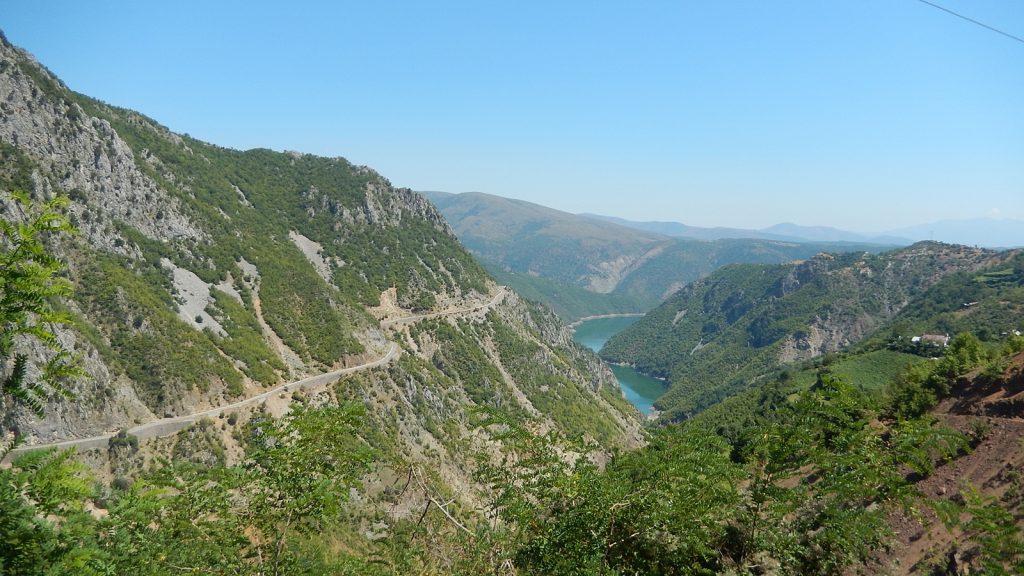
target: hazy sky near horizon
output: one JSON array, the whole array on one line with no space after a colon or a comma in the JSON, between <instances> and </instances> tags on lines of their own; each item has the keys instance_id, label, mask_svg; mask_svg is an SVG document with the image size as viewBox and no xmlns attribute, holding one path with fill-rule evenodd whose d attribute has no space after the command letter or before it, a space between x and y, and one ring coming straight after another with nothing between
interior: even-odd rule
<instances>
[{"instance_id":1,"label":"hazy sky near horizon","mask_svg":"<svg viewBox=\"0 0 1024 576\"><path fill-rule=\"evenodd\" d=\"M373 167L398 186L452 192L479 191L526 200L572 212L592 212L640 220L672 220L700 226L764 227L783 221L873 232L939 220L997 216L1024 220L1024 45L914 0L469 2L163 2L3 0L0 27L11 42L31 52L72 89L148 115L171 129L223 146L242 149L260 147L338 156ZM942 6L1024 38L1024 2L1017 0L934 0Z\"/></svg>"}]
</instances>

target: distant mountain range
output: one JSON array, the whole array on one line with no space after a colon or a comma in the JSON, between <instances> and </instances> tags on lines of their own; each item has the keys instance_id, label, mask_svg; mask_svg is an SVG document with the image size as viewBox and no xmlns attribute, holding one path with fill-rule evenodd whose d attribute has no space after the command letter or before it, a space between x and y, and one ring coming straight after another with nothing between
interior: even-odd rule
<instances>
[{"instance_id":1,"label":"distant mountain range","mask_svg":"<svg viewBox=\"0 0 1024 576\"><path fill-rule=\"evenodd\" d=\"M963 220L947 220L891 230L877 235L864 234L823 226L803 226L791 223L783 223L761 229L749 229L722 227L707 228L666 221L633 221L617 217L583 213L579 215L592 219L608 222L638 230L676 237L710 241L729 238L759 239L796 242L843 242L866 243L894 246L906 246L918 241L933 240L947 243L992 248L1011 248L1024 246L1024 221L1005 219L984 218Z\"/></svg>"},{"instance_id":2,"label":"distant mountain range","mask_svg":"<svg viewBox=\"0 0 1024 576\"><path fill-rule=\"evenodd\" d=\"M439 192L422 192L442 213L465 247L477 255L496 277L520 293L549 305L565 320L606 313L643 311L651 308L688 283L703 277L724 265L735 263L782 263L809 258L820 252L879 251L887 247L875 242L849 242L797 240L779 235L770 238L744 237L723 232L704 238L682 237L661 231L645 230L594 217L567 213L528 202L480 193L451 194ZM675 223L674 228L691 228Z\"/></svg>"}]
</instances>

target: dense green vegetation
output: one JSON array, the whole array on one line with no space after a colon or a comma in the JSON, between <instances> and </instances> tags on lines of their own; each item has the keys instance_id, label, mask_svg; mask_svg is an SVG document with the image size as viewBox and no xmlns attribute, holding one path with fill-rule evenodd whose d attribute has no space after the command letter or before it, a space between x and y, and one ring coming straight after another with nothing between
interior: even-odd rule
<instances>
[{"instance_id":1,"label":"dense green vegetation","mask_svg":"<svg viewBox=\"0 0 1024 576\"><path fill-rule=\"evenodd\" d=\"M21 150L16 147L4 142L0 142L0 189L11 191L19 191L31 190L32 184L31 176L34 164L30 158Z\"/></svg>"},{"instance_id":2,"label":"dense green vegetation","mask_svg":"<svg viewBox=\"0 0 1024 576\"><path fill-rule=\"evenodd\" d=\"M899 380L892 396L863 394L830 371L820 371L809 390L792 377L761 390L731 441L716 434L710 410L684 425L664 427L646 448L617 458L600 473L583 459L569 466L550 449L551 442L514 429L506 435L520 456L516 466L504 465L486 469L502 513L510 525L511 554L521 574L646 574L761 573L842 574L876 563L890 533L889 512L909 506L934 505L944 519L980 546L980 562L990 574L1012 574L1024 569L1024 535L1016 518L997 500L980 496L974 487L963 487L963 506L922 500L905 470L926 478L938 463L966 449L967 439L908 413L889 418L902 403ZM976 337L966 334L957 337L940 362L910 363L907 373L926 368L932 382L945 384L974 369L1000 365L1003 359L1024 349L1017 340L1002 351L986 357ZM892 365L893 356L874 354L872 364ZM721 416L743 410L734 402Z\"/></svg>"},{"instance_id":3,"label":"dense green vegetation","mask_svg":"<svg viewBox=\"0 0 1024 576\"><path fill-rule=\"evenodd\" d=\"M437 340L439 349L432 357L433 365L450 378L454 379L472 400L479 405L492 405L497 407L516 406L502 376L479 345L482 337L481 331L486 331L486 327L463 321L454 324L443 320L419 325L414 333L421 336L425 330Z\"/></svg>"},{"instance_id":4,"label":"dense green vegetation","mask_svg":"<svg viewBox=\"0 0 1024 576\"><path fill-rule=\"evenodd\" d=\"M295 266L294 261L305 263L297 248L282 245L281 249L288 257L281 257L276 254L261 254L253 259L261 274L260 297L265 320L287 345L307 360L311 359L329 366L345 355L363 351L363 346L351 335L355 325L368 323L365 314L353 306L343 306L338 303L339 294L331 289L310 266Z\"/></svg>"},{"instance_id":5,"label":"dense green vegetation","mask_svg":"<svg viewBox=\"0 0 1024 576\"><path fill-rule=\"evenodd\" d=\"M483 322L437 320L422 322L413 329L413 336L420 342L436 342L437 350L432 357L432 365L470 398L474 406L494 411L515 420L531 417L522 407L498 367L504 370L517 385L519 391L534 408L554 422L560 430L578 433L597 441L603 446L615 445L621 433L608 419L605 408L595 405L593 396L570 377L573 372L587 374L589 367L577 363L577 359L564 355L525 335L492 311ZM606 401L624 414L635 410L625 402L616 388L604 396ZM491 359L481 346L482 341L493 343L498 358Z\"/></svg>"},{"instance_id":6,"label":"dense green vegetation","mask_svg":"<svg viewBox=\"0 0 1024 576\"><path fill-rule=\"evenodd\" d=\"M711 430L735 443L742 443L743 431L764 421L765 417L779 406L786 404L792 397L812 388L823 372L851 384L883 412L892 417L919 417L935 404L939 398L948 393L951 380L983 364L999 367L1002 356L1020 350L1011 345L1005 348L998 347L983 351L976 337L969 333L963 333L955 339L950 347L943 349L939 363L916 355L883 349L879 350L864 349L828 355L788 367L769 377L758 387L745 390L729 397L687 420L689 425Z\"/></svg>"},{"instance_id":7,"label":"dense green vegetation","mask_svg":"<svg viewBox=\"0 0 1024 576\"><path fill-rule=\"evenodd\" d=\"M609 420L601 415L603 411L573 382L561 373L569 371L567 359L554 356L536 342L525 339L492 314L488 319L494 340L497 344L503 366L521 386L533 406L556 422L562 430L571 430L580 434L586 434L599 441L601 445L608 446L619 433ZM555 370L548 368L553 363Z\"/></svg>"},{"instance_id":8,"label":"dense green vegetation","mask_svg":"<svg viewBox=\"0 0 1024 576\"><path fill-rule=\"evenodd\" d=\"M601 474L583 459L570 467L553 455L546 442L521 434L508 435L526 455L515 467L505 466L488 469L503 517L513 526L511 554L522 574L668 574L755 573L768 568L782 573L839 574L853 566L869 564L888 536L887 513L914 500L914 488L899 470L901 464L928 475L936 459L953 455L963 444L961 438L918 422L891 423L883 427L870 425L874 413L850 386L825 374L815 389L778 408L765 423L747 430L749 440L741 450L696 426L671 427L661 432L647 448L617 458Z\"/></svg>"},{"instance_id":9,"label":"dense green vegetation","mask_svg":"<svg viewBox=\"0 0 1024 576\"><path fill-rule=\"evenodd\" d=\"M214 303L208 310L224 329L228 336L221 338L214 337L218 347L231 358L241 363L243 372L251 379L264 385L269 385L277 381L286 368L276 353L271 350L263 337L261 329L253 316L245 309L244 304L220 290L211 290Z\"/></svg>"},{"instance_id":10,"label":"dense green vegetation","mask_svg":"<svg viewBox=\"0 0 1024 576\"><path fill-rule=\"evenodd\" d=\"M944 276L975 269L985 263L1003 266L1004 255L964 248L925 243L877 256L864 253L824 254L800 264L770 265L743 264L724 267L705 279L689 285L628 329L613 337L600 353L609 361L628 363L643 372L668 379L671 387L656 404L667 420L691 416L766 379L788 363L848 347L886 327L909 300L907 310L936 297L926 290ZM864 386L880 386L878 377L866 380Z\"/></svg>"},{"instance_id":11,"label":"dense green vegetation","mask_svg":"<svg viewBox=\"0 0 1024 576\"><path fill-rule=\"evenodd\" d=\"M283 421L259 420L249 426L247 461L238 466L165 464L133 482L120 482L112 489L98 487L85 466L74 461L72 452L40 451L19 456L10 469L0 469L0 570L8 575L166 574L176 572L259 574L335 573L359 562L329 553L319 539L324 530L336 525L341 505L348 499L349 489L366 469L369 454L354 435L361 418L361 410L350 405L309 410L296 410ZM89 513L85 504L97 503L109 513L99 518Z\"/></svg>"},{"instance_id":12,"label":"dense green vegetation","mask_svg":"<svg viewBox=\"0 0 1024 576\"><path fill-rule=\"evenodd\" d=\"M330 573L361 574L517 574L758 574L767 569L781 573L843 574L876 564L891 537L888 515L903 508L934 505L920 497L907 470L926 477L945 460L967 449L967 438L918 419L885 420L871 399L832 374L822 373L813 387L773 406L763 406L760 421L743 429L742 442L731 442L694 423L663 428L644 449L615 457L601 470L579 452L562 452L574 443L554 432L539 434L520 421L488 410L475 425L505 445L501 458L490 452L478 454L477 475L489 488L488 504L500 520L496 523L466 510L445 510L433 499L419 517L396 521L372 541L355 537L342 510L350 489L381 454L366 451L359 436L374 438L382 432L362 423L362 410L348 405L296 410L284 421L256 418L246 428L247 455L242 465L167 463L132 482L115 482L115 488L100 487L69 454L44 450L19 457L12 468L0 470L0 565L6 574L159 574L182 571L264 574ZM970 534L988 574L1012 574L1024 567L1024 535L1009 511L967 486L962 502L933 503L943 519ZM430 481L411 468L408 475L430 493ZM108 513L98 517L87 512L87 505L100 506Z\"/></svg>"},{"instance_id":13,"label":"dense green vegetation","mask_svg":"<svg viewBox=\"0 0 1024 576\"><path fill-rule=\"evenodd\" d=\"M121 370L131 379L141 399L155 412L162 414L177 398L193 389L206 390L212 381L221 381L234 396L241 393L241 375L217 347L218 338L208 331L200 332L182 322L175 312L170 282L166 271L150 265L135 265L116 256L92 255L89 262L77 270L75 291L89 318L90 324L107 335L107 345L98 347L108 365Z\"/></svg>"},{"instance_id":14,"label":"dense green vegetation","mask_svg":"<svg viewBox=\"0 0 1024 576\"><path fill-rule=\"evenodd\" d=\"M888 410L894 417L916 417L931 409L939 400L949 395L952 384L956 379L981 366L988 366L979 379L1001 379L1005 367L1002 362L1004 357L1024 350L1024 338L1014 335L1002 347L987 350L973 333L965 332L956 336L945 350L941 360L936 363L923 363L910 366L891 382L889 392L890 404Z\"/></svg>"}]
</instances>

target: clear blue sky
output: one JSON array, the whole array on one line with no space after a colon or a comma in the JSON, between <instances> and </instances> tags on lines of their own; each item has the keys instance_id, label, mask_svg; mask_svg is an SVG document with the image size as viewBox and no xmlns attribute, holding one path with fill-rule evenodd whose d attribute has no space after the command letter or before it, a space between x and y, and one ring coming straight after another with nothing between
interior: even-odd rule
<instances>
[{"instance_id":1,"label":"clear blue sky","mask_svg":"<svg viewBox=\"0 0 1024 576\"><path fill-rule=\"evenodd\" d=\"M30 51L75 90L146 114L176 131L233 148L264 147L342 157L375 168L395 184L423 190L479 191L529 200L560 209L693 224L761 227L784 221L874 231L949 218L997 216L1024 220L1024 45L912 0L553 2L514 1L433 2L188 2L3 0L0 27L12 42ZM1024 38L1024 2L1017 0L935 0L939 4Z\"/></svg>"}]
</instances>

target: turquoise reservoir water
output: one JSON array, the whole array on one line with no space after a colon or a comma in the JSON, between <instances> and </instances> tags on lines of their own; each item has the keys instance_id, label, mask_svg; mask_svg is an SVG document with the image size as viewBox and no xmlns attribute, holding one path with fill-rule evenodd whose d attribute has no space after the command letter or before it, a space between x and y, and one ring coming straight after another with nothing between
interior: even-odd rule
<instances>
[{"instance_id":1,"label":"turquoise reservoir water","mask_svg":"<svg viewBox=\"0 0 1024 576\"><path fill-rule=\"evenodd\" d=\"M665 384L660 380L639 373L629 367L611 365L611 369L617 378L627 399L645 415L649 415L654 401L665 392ZM595 319L584 322L577 327L574 333L574 339L581 344L597 352L609 338L638 320L641 317L618 317Z\"/></svg>"}]
</instances>

